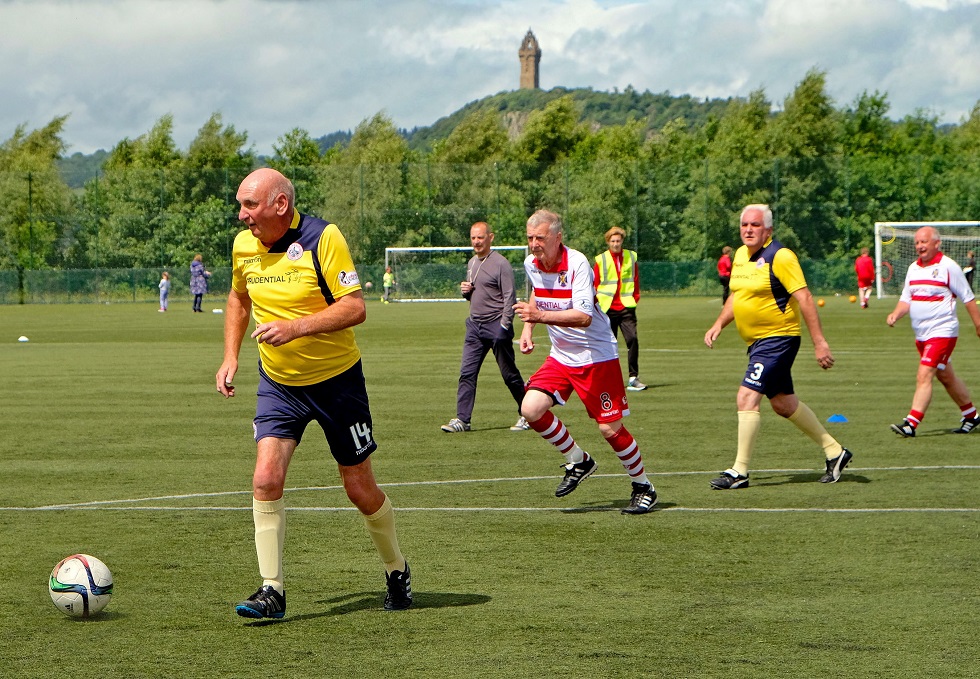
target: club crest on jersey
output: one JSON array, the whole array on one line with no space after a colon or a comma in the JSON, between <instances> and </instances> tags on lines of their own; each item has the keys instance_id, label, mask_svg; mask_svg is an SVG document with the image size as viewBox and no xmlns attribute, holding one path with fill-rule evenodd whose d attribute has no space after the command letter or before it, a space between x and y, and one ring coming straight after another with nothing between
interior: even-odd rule
<instances>
[{"instance_id":1,"label":"club crest on jersey","mask_svg":"<svg viewBox=\"0 0 980 679\"><path fill-rule=\"evenodd\" d=\"M287 247L286 254L287 258L291 261L295 261L300 259L303 254L303 247L298 243L294 242Z\"/></svg>"},{"instance_id":2,"label":"club crest on jersey","mask_svg":"<svg viewBox=\"0 0 980 679\"><path fill-rule=\"evenodd\" d=\"M568 271L560 271L558 274L558 284L562 287L567 287L568 283Z\"/></svg>"},{"instance_id":3,"label":"club crest on jersey","mask_svg":"<svg viewBox=\"0 0 980 679\"><path fill-rule=\"evenodd\" d=\"M766 264L765 260L763 258L759 258L761 259L758 259L756 264L756 268L759 269L763 268Z\"/></svg>"},{"instance_id":4,"label":"club crest on jersey","mask_svg":"<svg viewBox=\"0 0 980 679\"><path fill-rule=\"evenodd\" d=\"M340 285L345 287L359 284L359 278L356 271L347 272L342 270L338 275L338 281Z\"/></svg>"}]
</instances>

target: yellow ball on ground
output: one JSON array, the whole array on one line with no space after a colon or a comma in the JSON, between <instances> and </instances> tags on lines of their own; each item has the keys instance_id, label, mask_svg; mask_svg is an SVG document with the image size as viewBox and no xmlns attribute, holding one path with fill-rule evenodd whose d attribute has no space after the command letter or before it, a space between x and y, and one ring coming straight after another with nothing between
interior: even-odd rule
<instances>
[{"instance_id":1,"label":"yellow ball on ground","mask_svg":"<svg viewBox=\"0 0 980 679\"><path fill-rule=\"evenodd\" d=\"M852 294L849 298L849 300L851 303L855 303L857 301L857 297L853 295Z\"/></svg>"},{"instance_id":2,"label":"yellow ball on ground","mask_svg":"<svg viewBox=\"0 0 980 679\"><path fill-rule=\"evenodd\" d=\"M817 301L818 306L822 307L825 305L825 301L821 298Z\"/></svg>"}]
</instances>

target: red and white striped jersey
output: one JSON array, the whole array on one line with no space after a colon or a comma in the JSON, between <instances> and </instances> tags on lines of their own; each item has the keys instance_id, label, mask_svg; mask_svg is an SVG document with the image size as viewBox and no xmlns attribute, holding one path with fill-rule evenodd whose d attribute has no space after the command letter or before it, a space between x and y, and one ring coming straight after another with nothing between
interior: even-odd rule
<instances>
[{"instance_id":1,"label":"red and white striped jersey","mask_svg":"<svg viewBox=\"0 0 980 679\"><path fill-rule=\"evenodd\" d=\"M911 324L917 340L922 341L934 338L947 338L958 337L958 320L955 306L957 297L965 304L974 302L974 295L959 265L953 260L940 252L930 261L924 264L917 259L909 266L900 300L909 304Z\"/></svg>"},{"instance_id":2,"label":"red and white striped jersey","mask_svg":"<svg viewBox=\"0 0 980 679\"><path fill-rule=\"evenodd\" d=\"M539 262L532 254L527 257L524 264L528 279L532 287L537 309L542 310L563 310L574 309L592 316L591 326L583 328L562 327L546 325L552 345L550 355L565 366L578 367L610 360L618 359L618 346L607 316L603 313L596 302L591 263L582 253L561 245L561 257L553 270L539 269Z\"/></svg>"}]
</instances>

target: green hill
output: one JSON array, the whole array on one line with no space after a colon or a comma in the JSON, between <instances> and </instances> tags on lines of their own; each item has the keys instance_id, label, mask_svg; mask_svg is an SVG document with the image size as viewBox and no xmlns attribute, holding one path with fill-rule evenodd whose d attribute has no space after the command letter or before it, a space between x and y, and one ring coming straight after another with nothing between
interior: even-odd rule
<instances>
[{"instance_id":1,"label":"green hill","mask_svg":"<svg viewBox=\"0 0 980 679\"><path fill-rule=\"evenodd\" d=\"M103 163L109 154L104 150L100 149L94 153L87 155L77 152L70 156L59 159L57 165L64 181L70 188L77 189L82 188L86 182L95 177L100 171Z\"/></svg>"},{"instance_id":2,"label":"green hill","mask_svg":"<svg viewBox=\"0 0 980 679\"><path fill-rule=\"evenodd\" d=\"M505 114L527 114L544 108L549 102L564 96L571 96L580 112L580 121L594 123L601 126L621 125L631 120L644 121L647 131L658 130L671 120L683 117L691 127L701 127L711 115L719 119L732 99L701 100L687 95L674 96L667 92L656 94L646 91L640 94L628 86L625 91L600 92L587 88L572 89L557 87L550 90L519 90L498 93L467 104L457 111L427 126L402 131L411 149L424 153L429 152L436 142L446 138L469 114L489 110ZM57 162L67 184L72 188L81 188L89 180L96 176L108 154L103 149L89 155L76 153ZM335 131L316 138L322 153L335 145L349 143L351 131Z\"/></svg>"},{"instance_id":3,"label":"green hill","mask_svg":"<svg viewBox=\"0 0 980 679\"><path fill-rule=\"evenodd\" d=\"M433 125L414 129L406 135L411 148L425 152L431 149L434 143L445 138L470 114L489 110L501 113L527 113L544 108L549 102L564 96L570 96L580 111L580 121L596 123L601 126L621 125L631 120L645 121L647 131L659 130L669 121L683 117L691 127L700 127L712 116L721 118L731 99L700 100L689 95L674 96L667 92L656 94L646 91L640 94L630 87L622 92L598 92L588 88L572 89L557 87L550 90L521 90L498 93L467 104L454 113L437 121Z\"/></svg>"}]
</instances>

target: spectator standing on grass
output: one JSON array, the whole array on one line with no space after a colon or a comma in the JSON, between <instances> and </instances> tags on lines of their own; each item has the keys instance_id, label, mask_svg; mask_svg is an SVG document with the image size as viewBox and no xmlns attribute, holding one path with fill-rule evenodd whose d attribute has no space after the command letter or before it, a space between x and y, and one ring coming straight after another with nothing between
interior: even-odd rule
<instances>
[{"instance_id":1,"label":"spectator standing on grass","mask_svg":"<svg viewBox=\"0 0 980 679\"><path fill-rule=\"evenodd\" d=\"M160 306L159 311L162 312L166 312L168 308L168 301L170 288L171 286L169 272L163 272L160 281L158 285L159 291Z\"/></svg>"},{"instance_id":2,"label":"spectator standing on grass","mask_svg":"<svg viewBox=\"0 0 980 679\"><path fill-rule=\"evenodd\" d=\"M967 252L967 261L963 270L968 284L971 290L973 290L973 282L976 266L976 260L974 252L971 250Z\"/></svg>"},{"instance_id":3,"label":"spectator standing on grass","mask_svg":"<svg viewBox=\"0 0 980 679\"><path fill-rule=\"evenodd\" d=\"M903 290L894 310L887 318L888 325L893 327L898 319L909 314L920 358L911 409L902 423L890 425L892 430L904 437L913 437L931 401L933 378L937 378L961 411L961 424L953 433L969 433L980 424L980 420L966 384L956 375L949 360L957 342L959 326L956 310L956 298L964 305L973 322L978 336L980 336L980 311L974 301L974 296L960 267L940 251L941 243L938 231L932 227L922 227L915 232L914 244L918 257L908 268Z\"/></svg>"},{"instance_id":4,"label":"spectator standing on grass","mask_svg":"<svg viewBox=\"0 0 980 679\"><path fill-rule=\"evenodd\" d=\"M705 334L704 342L710 349L725 327L735 320L739 334L748 345L749 364L736 397L738 421L737 450L735 464L710 482L711 488L718 490L747 488L749 484L749 463L761 425L760 407L763 396L767 397L774 411L788 420L823 448L826 460L826 473L819 479L823 483L835 483L853 455L828 433L809 407L795 396L791 370L801 344L801 317L806 323L819 366L826 370L834 366L834 358L823 334L817 310L795 253L773 239L772 212L767 205L754 204L744 207L740 219L740 236L743 244L734 254L731 282L731 294L718 318Z\"/></svg>"},{"instance_id":5,"label":"spectator standing on grass","mask_svg":"<svg viewBox=\"0 0 980 679\"><path fill-rule=\"evenodd\" d=\"M724 246L722 250L722 254L717 263L717 269L719 281L722 286L722 301L724 305L730 294L730 283L732 268L732 262L731 258L732 248L729 246Z\"/></svg>"},{"instance_id":6,"label":"spectator standing on grass","mask_svg":"<svg viewBox=\"0 0 980 679\"><path fill-rule=\"evenodd\" d=\"M202 307L203 295L207 292L208 286L208 280L212 274L204 268L201 254L196 254L190 266L190 291L194 295L193 308L193 312L203 312Z\"/></svg>"},{"instance_id":7,"label":"spectator standing on grass","mask_svg":"<svg viewBox=\"0 0 980 679\"><path fill-rule=\"evenodd\" d=\"M392 290L395 284L394 275L390 266L387 266L383 275L383 303L387 304L390 303Z\"/></svg>"},{"instance_id":8,"label":"spectator standing on grass","mask_svg":"<svg viewBox=\"0 0 980 679\"><path fill-rule=\"evenodd\" d=\"M860 255L855 262L855 272L857 277L858 293L858 298L862 308L868 308L868 302L870 298L875 277L875 268L874 261L869 254L869 248L863 247Z\"/></svg>"},{"instance_id":9,"label":"spectator standing on grass","mask_svg":"<svg viewBox=\"0 0 980 679\"><path fill-rule=\"evenodd\" d=\"M561 420L550 411L556 405L564 405L573 392L581 399L590 417L596 421L601 434L616 454L631 480L632 496L622 513L639 514L650 512L657 503L657 493L647 476L638 444L621 422L629 410L618 354L618 345L607 316L596 306L592 267L584 254L563 245L562 221L558 214L540 209L526 222L528 245L531 252L524 265L532 290L529 301L515 304L516 313L524 323L520 343L521 353L528 354L534 350L533 333L536 324L546 324L552 348L543 365L528 381L521 412L531 427L565 456L564 475L555 492L556 497L566 496L597 469L596 461L576 443Z\"/></svg>"},{"instance_id":10,"label":"spectator standing on grass","mask_svg":"<svg viewBox=\"0 0 980 679\"><path fill-rule=\"evenodd\" d=\"M385 610L406 609L412 604L410 569L398 545L393 506L375 480L369 457L377 448L359 351L352 328L365 320L366 312L358 278L344 237L334 224L296 212L294 186L278 171L266 167L248 174L238 189L239 219L248 227L235 238L232 257L232 283L225 316L224 360L216 374L216 390L227 398L235 395L232 382L238 370L238 358L251 313L257 323L250 337L259 343L259 381L254 430L257 452L253 483L253 515L261 588L235 608L240 616L252 618L282 618L285 612L283 553L286 517L283 493L289 463L309 422L316 420L323 430L349 500L358 508L385 568L387 593L384 603Z\"/></svg>"},{"instance_id":11,"label":"spectator standing on grass","mask_svg":"<svg viewBox=\"0 0 980 679\"><path fill-rule=\"evenodd\" d=\"M628 378L627 391L642 391L648 387L638 379L638 347L636 307L640 298L640 288L639 269L636 252L623 249L625 230L615 225L603 235L609 249L596 257L593 269L596 298L601 309L608 316L614 337L618 337L618 332L621 327L627 347Z\"/></svg>"},{"instance_id":12,"label":"spectator standing on grass","mask_svg":"<svg viewBox=\"0 0 980 679\"><path fill-rule=\"evenodd\" d=\"M470 238L474 253L467 265L466 279L460 283L460 294L470 302L470 312L467 318L457 395L457 416L441 427L442 431L449 433L470 431L479 373L488 352L492 351L505 384L515 401L519 413L524 394L524 381L515 362L513 317L516 300L515 280L511 263L498 252L492 250L494 235L486 222L475 222L470 229ZM529 426L522 416L510 429L516 431L528 430Z\"/></svg>"}]
</instances>

